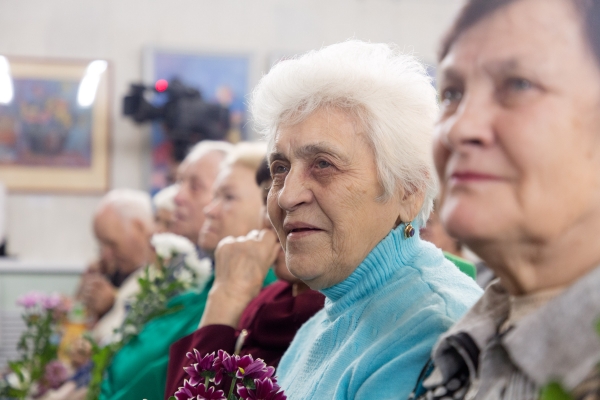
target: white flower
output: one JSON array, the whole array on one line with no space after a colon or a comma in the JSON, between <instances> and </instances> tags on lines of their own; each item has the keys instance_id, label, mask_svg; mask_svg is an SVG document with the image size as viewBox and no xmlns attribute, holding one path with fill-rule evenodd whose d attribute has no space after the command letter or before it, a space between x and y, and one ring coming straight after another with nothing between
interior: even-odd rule
<instances>
[{"instance_id":1,"label":"white flower","mask_svg":"<svg viewBox=\"0 0 600 400\"><path fill-rule=\"evenodd\" d=\"M24 380L22 382L19 377L16 373L11 373L6 376L6 380L9 386L13 388L18 390L22 390L26 389L31 379L29 371L22 369L21 372L23 376Z\"/></svg>"},{"instance_id":2,"label":"white flower","mask_svg":"<svg viewBox=\"0 0 600 400\"><path fill-rule=\"evenodd\" d=\"M202 290L212 275L212 264L209 258L205 258L201 260L197 257L196 253L190 253L185 257L184 262L188 268L194 272L196 276L196 280L194 285L200 290Z\"/></svg>"},{"instance_id":3,"label":"white flower","mask_svg":"<svg viewBox=\"0 0 600 400\"><path fill-rule=\"evenodd\" d=\"M186 254L195 253L196 250L194 244L186 238L172 233L160 233L152 236L151 242L158 256L164 259L168 259L177 254Z\"/></svg>"},{"instance_id":4,"label":"white flower","mask_svg":"<svg viewBox=\"0 0 600 400\"><path fill-rule=\"evenodd\" d=\"M187 269L183 269L177 272L177 280L184 284L184 287L187 288L191 287L194 282L193 281L193 276L191 271Z\"/></svg>"},{"instance_id":5,"label":"white flower","mask_svg":"<svg viewBox=\"0 0 600 400\"><path fill-rule=\"evenodd\" d=\"M134 335L138 333L138 332L137 328L133 325L131 324L127 324L124 328L123 330L124 334L130 335Z\"/></svg>"}]
</instances>

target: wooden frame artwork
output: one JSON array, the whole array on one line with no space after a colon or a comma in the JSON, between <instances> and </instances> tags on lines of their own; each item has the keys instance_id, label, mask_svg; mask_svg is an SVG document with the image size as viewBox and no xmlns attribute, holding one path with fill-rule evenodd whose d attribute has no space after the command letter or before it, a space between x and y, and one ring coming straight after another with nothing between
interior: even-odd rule
<instances>
[{"instance_id":1,"label":"wooden frame artwork","mask_svg":"<svg viewBox=\"0 0 600 400\"><path fill-rule=\"evenodd\" d=\"M64 60L38 59L0 56L0 179L10 191L29 192L79 192L98 193L108 189L109 164L109 112L109 74L108 63L103 60Z\"/></svg>"}]
</instances>

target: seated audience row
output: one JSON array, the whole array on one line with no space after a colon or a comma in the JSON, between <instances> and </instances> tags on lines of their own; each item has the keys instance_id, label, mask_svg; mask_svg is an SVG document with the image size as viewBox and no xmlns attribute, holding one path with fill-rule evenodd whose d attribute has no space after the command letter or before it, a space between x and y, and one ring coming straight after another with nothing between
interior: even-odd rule
<instances>
[{"instance_id":1,"label":"seated audience row","mask_svg":"<svg viewBox=\"0 0 600 400\"><path fill-rule=\"evenodd\" d=\"M206 287L171 299L183 308L152 321L115 356L104 383L101 399L168 398L184 383L187 352L198 350L201 355L219 350L262 358L277 368L276 376L288 399L389 399L393 398L534 399L549 391L578 399L599 398L600 341L598 337L600 248L593 241L600 225L600 160L597 107L600 102L600 4L575 0L468 0L442 45L439 70L440 107L423 65L389 45L347 41L280 62L257 84L250 103L255 125L268 141L268 151L258 145L198 144L180 166L172 229L200 246L198 250L214 267L214 277ZM469 247L499 277L482 293L475 281L446 258L443 251L419 236L431 213L434 199L438 199L440 221L452 236L445 249L458 251L457 240ZM127 221L148 246L149 228L108 198L99 209L95 232L101 240L107 236L101 225ZM104 271L118 281L149 260L140 246L135 261L105 257ZM109 280L91 271L83 280L81 296L106 319L109 301L95 303L89 293L92 287L108 287ZM265 287L273 281L271 265L280 281ZM269 162L259 166L266 153Z\"/></svg>"}]
</instances>

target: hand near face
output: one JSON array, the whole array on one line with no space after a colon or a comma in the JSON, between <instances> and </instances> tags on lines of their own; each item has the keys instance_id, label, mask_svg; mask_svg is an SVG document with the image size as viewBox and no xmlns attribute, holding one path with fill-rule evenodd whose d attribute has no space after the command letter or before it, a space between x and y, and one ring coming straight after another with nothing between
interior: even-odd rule
<instances>
[{"instance_id":1,"label":"hand near face","mask_svg":"<svg viewBox=\"0 0 600 400\"><path fill-rule=\"evenodd\" d=\"M274 262L278 254L280 245L275 234L272 230L262 230L260 231L251 231L248 235L236 238L227 237L220 241L215 252L215 281L209 295L207 305L201 322L200 327L213 324L222 324L236 327L243 311L251 300L259 294L265 277L270 267Z\"/></svg>"},{"instance_id":2,"label":"hand near face","mask_svg":"<svg viewBox=\"0 0 600 400\"><path fill-rule=\"evenodd\" d=\"M80 295L82 300L86 305L89 311L100 317L107 313L113 305L115 300L117 289L102 275L95 273L88 273L82 276Z\"/></svg>"}]
</instances>

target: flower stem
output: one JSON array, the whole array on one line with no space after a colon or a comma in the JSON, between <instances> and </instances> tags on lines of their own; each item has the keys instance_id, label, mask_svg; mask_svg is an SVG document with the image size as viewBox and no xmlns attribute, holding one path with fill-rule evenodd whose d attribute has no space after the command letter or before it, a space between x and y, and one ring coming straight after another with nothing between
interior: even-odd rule
<instances>
[{"instance_id":1,"label":"flower stem","mask_svg":"<svg viewBox=\"0 0 600 400\"><path fill-rule=\"evenodd\" d=\"M209 378L210 377L205 377L205 381L204 384L205 388L207 388L208 390Z\"/></svg>"},{"instance_id":2,"label":"flower stem","mask_svg":"<svg viewBox=\"0 0 600 400\"><path fill-rule=\"evenodd\" d=\"M237 380L235 377L233 377L229 392L227 398L229 399L231 396L233 392L235 385L235 384Z\"/></svg>"}]
</instances>

